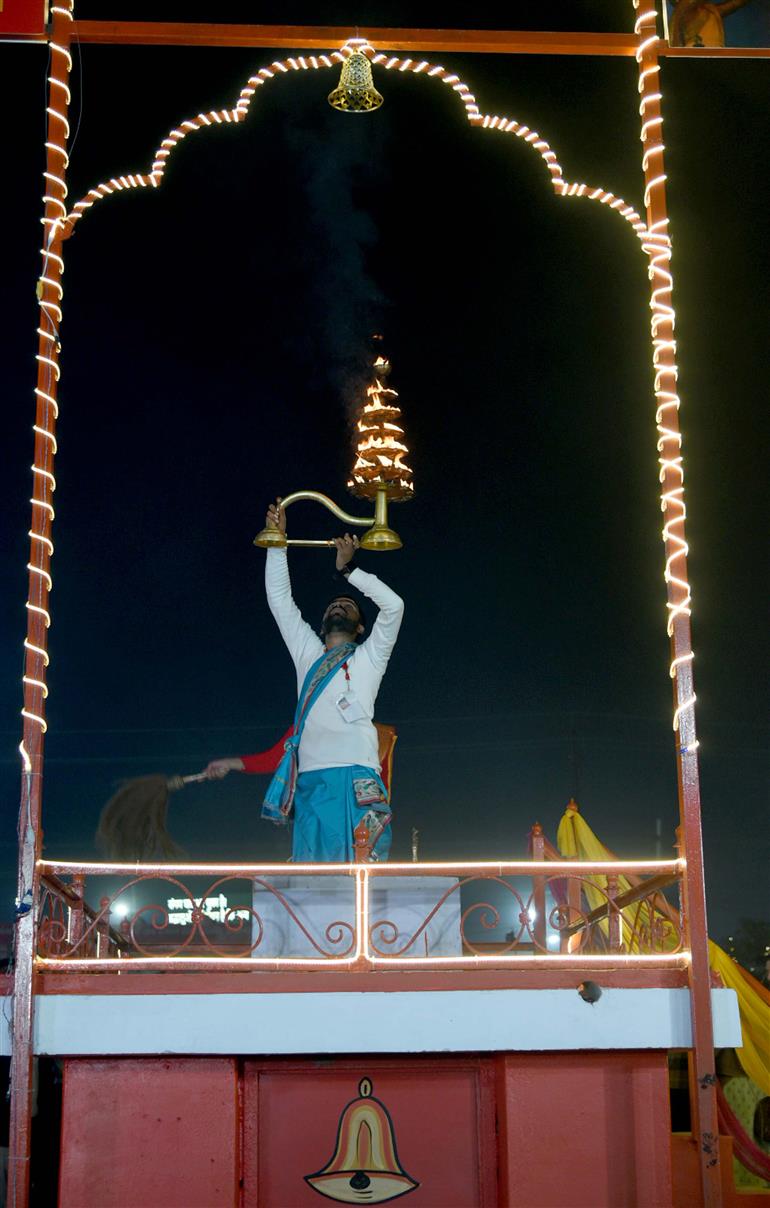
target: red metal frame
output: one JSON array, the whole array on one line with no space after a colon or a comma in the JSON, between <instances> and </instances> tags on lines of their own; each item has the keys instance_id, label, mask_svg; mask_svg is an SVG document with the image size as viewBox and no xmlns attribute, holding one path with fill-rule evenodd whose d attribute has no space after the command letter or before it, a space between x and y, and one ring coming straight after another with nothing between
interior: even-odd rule
<instances>
[{"instance_id":1,"label":"red metal frame","mask_svg":"<svg viewBox=\"0 0 770 1208\"><path fill-rule=\"evenodd\" d=\"M682 842L686 865L682 887L682 903L691 953L689 973L693 1045L697 1093L692 1105L693 1131L699 1147L704 1208L714 1208L722 1203L711 1003L697 743L695 723L691 630L689 617L684 514L684 488L681 468L664 448L661 452L662 503L667 567L674 561L677 571L667 581L670 621L669 626L674 707L679 723L676 732L676 755ZM637 24L639 43L638 53L641 131L648 229L665 237L670 251L661 129L662 125L655 11L640 15ZM652 321L656 386L676 390L676 347L674 341L673 281L669 269L662 282L653 280L653 297L658 294L658 313ZM677 407L668 407L663 421L681 458L681 438ZM680 541L670 535L675 525Z\"/></svg>"},{"instance_id":2,"label":"red metal frame","mask_svg":"<svg viewBox=\"0 0 770 1208\"><path fill-rule=\"evenodd\" d=\"M192 982L188 972L165 971L162 978L132 972L127 963L118 972L82 973L73 970L41 971L36 982L37 994L112 995L225 994L339 992L468 990L521 989L574 989L587 972L544 961L506 970L483 968L474 971L470 984L467 970L423 969L380 969L373 971L323 968L311 971L214 971L198 972ZM654 967L611 963L594 973L603 987L620 989L683 988L689 984L685 966Z\"/></svg>"},{"instance_id":3,"label":"red metal frame","mask_svg":"<svg viewBox=\"0 0 770 1208\"><path fill-rule=\"evenodd\" d=\"M35 990L33 967L39 876L48 614L57 379L58 375L58 310L61 298L62 244L56 222L64 210L66 157L62 134L66 125L72 0L61 0L52 10L45 211L43 220L46 242L39 291L41 314L35 436L35 463L24 694L23 770L20 820L18 895L24 909L29 895L34 908L20 914L16 932L9 1191L12 1208L24 1208L28 1202L33 1003ZM687 862L683 880L683 912L692 954L690 981L697 1093L693 1108L700 1155L704 1204L711 1208L721 1202L713 1060L704 878L692 681L689 613L679 611L686 572L684 553L668 533L665 557L677 559L677 578L668 583L669 604L673 606L671 636L674 700L678 718L677 759L682 843ZM635 54L639 62L643 112L642 137L648 228L668 238L662 150L653 146L660 129L660 102L656 92L659 55L703 54L662 45L656 37L654 8L639 14L635 35L486 31L366 30L365 36L382 47L411 51L439 50L458 53ZM326 48L342 43L351 31L325 27L237 26L80 22L77 30L80 41L97 43L256 46ZM670 285L656 291L660 304L654 332L656 373L674 371L673 316L666 318L671 296ZM681 475L669 465L662 470L666 524L679 521L678 533L683 539L684 525L672 501L677 491L682 502ZM770 51L736 50L719 53L761 58ZM680 436L675 412L666 418L667 428ZM617 927L613 928L613 947L618 943ZM654 264L656 247L647 250Z\"/></svg>"},{"instance_id":4,"label":"red metal frame","mask_svg":"<svg viewBox=\"0 0 770 1208\"><path fill-rule=\"evenodd\" d=\"M36 939L41 819L46 686L48 609L52 542L55 442L59 345L57 324L61 317L62 242L54 224L65 210L66 143L72 0L63 0L52 9L51 56L46 152L46 191L43 220L44 242L41 276L38 285L40 325L39 332L32 508L24 688L22 756L23 762L20 811L17 898L23 912L17 918L14 953L13 1035L8 1182L8 1202L11 1208L26 1208L29 1195L29 1166L31 1141L32 1037L35 991L33 961Z\"/></svg>"},{"instance_id":5,"label":"red metal frame","mask_svg":"<svg viewBox=\"0 0 770 1208\"><path fill-rule=\"evenodd\" d=\"M636 36L626 33L577 33L566 31L414 29L390 27L367 27L359 30L359 36L384 50L420 53L584 55L594 56L634 57L638 45ZM340 47L351 35L350 27L274 25L192 24L177 22L115 22L94 20L78 22L78 40L83 43L100 44L242 47L305 50L325 50ZM770 56L770 48L745 47L716 49L669 46L662 42L657 53L674 57L727 57L758 58Z\"/></svg>"},{"instance_id":6,"label":"red metal frame","mask_svg":"<svg viewBox=\"0 0 770 1208\"><path fill-rule=\"evenodd\" d=\"M624 33L582 33L534 31L424 29L373 27L359 30L357 35L382 49L419 53L547 54L633 56L636 48L634 37ZM82 43L248 47L305 50L327 50L342 46L352 34L351 27L271 25L189 24L174 22L130 22L78 21L78 37Z\"/></svg>"}]
</instances>

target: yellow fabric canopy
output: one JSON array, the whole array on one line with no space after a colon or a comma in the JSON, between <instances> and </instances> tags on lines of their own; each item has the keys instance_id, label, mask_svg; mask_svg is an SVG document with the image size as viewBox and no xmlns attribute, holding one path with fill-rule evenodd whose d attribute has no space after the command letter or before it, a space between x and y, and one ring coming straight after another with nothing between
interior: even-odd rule
<instances>
[{"instance_id":1,"label":"yellow fabric canopy","mask_svg":"<svg viewBox=\"0 0 770 1208\"><path fill-rule=\"evenodd\" d=\"M739 965L721 948L709 940L709 959L711 968L719 974L725 986L734 990L737 995L740 1015L743 1046L735 1052L744 1071L760 1088L766 1096L770 1096L770 992Z\"/></svg>"},{"instance_id":2,"label":"yellow fabric canopy","mask_svg":"<svg viewBox=\"0 0 770 1208\"><path fill-rule=\"evenodd\" d=\"M743 1070L763 1091L765 1095L770 1095L770 992L713 942L709 940L709 960L711 969L718 973L726 987L735 990L738 999L743 1045L736 1052ZM556 844L563 858L591 861L616 859L616 855L603 845L573 803L569 804L559 825ZM606 877L593 876L583 882L583 890L591 910L606 904ZM623 940L627 951L639 950L638 914L627 919L640 903L623 910ZM670 932L660 931L663 940L653 946L659 951L665 951L677 942L669 919L663 911L645 905L647 912L658 916L659 927L668 926ZM622 893L631 884L626 878L618 876L618 892ZM607 925L606 918L600 925L606 935Z\"/></svg>"},{"instance_id":3,"label":"yellow fabric canopy","mask_svg":"<svg viewBox=\"0 0 770 1208\"><path fill-rule=\"evenodd\" d=\"M641 950L661 952L674 951L680 944L679 931L665 911L651 906L649 900L643 900L621 909L623 947L628 953ZM559 825L557 835L557 846L563 858L590 861L613 860L617 858L597 837L573 803L569 804ZM608 905L607 877L599 873L580 880L590 911ZM621 895L630 889L637 880L617 875L617 894ZM598 923L604 935L608 934L608 922L606 918ZM665 902L661 897L661 906L665 907Z\"/></svg>"}]
</instances>

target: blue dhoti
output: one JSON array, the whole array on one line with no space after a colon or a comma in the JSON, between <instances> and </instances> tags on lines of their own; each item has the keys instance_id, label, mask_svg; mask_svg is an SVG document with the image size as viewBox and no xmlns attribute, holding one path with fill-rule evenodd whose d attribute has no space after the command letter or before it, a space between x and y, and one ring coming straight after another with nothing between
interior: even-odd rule
<instances>
[{"instance_id":1,"label":"blue dhoti","mask_svg":"<svg viewBox=\"0 0 770 1208\"><path fill-rule=\"evenodd\" d=\"M296 863L349 863L354 861L354 829L371 808L389 814L389 808L385 802L375 805L358 803L354 786L356 780L379 780L379 774L372 769L356 765L303 772L297 778L294 800L294 815L292 861ZM374 851L379 861L387 860L391 844L391 832L388 824L375 843Z\"/></svg>"}]
</instances>

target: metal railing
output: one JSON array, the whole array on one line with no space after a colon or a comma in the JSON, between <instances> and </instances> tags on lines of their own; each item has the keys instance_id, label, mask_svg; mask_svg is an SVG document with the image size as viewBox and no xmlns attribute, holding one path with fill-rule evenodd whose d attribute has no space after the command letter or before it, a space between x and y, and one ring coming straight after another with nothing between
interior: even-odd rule
<instances>
[{"instance_id":1,"label":"metal railing","mask_svg":"<svg viewBox=\"0 0 770 1208\"><path fill-rule=\"evenodd\" d=\"M97 911L85 901L83 880L76 874L66 883L53 872L41 872L40 889L38 937L38 951L52 955L66 955L77 950L91 957L112 956L129 948L126 938L110 925L109 899L104 899Z\"/></svg>"},{"instance_id":2,"label":"metal railing","mask_svg":"<svg viewBox=\"0 0 770 1208\"><path fill-rule=\"evenodd\" d=\"M459 968L520 965L685 964L689 949L679 911L663 896L663 889L677 884L683 873L684 860L593 862L536 858L525 861L314 865L280 864L101 864L42 861L36 963L45 970L246 969L349 968L354 970L436 966Z\"/></svg>"}]
</instances>

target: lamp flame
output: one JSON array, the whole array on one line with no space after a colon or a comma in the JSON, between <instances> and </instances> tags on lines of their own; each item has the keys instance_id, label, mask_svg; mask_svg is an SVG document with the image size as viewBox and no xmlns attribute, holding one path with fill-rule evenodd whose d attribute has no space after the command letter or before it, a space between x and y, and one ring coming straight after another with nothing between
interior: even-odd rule
<instances>
[{"instance_id":1,"label":"lamp flame","mask_svg":"<svg viewBox=\"0 0 770 1208\"><path fill-rule=\"evenodd\" d=\"M414 489L412 479L413 471L404 459L409 451L404 441L404 431L398 422L401 416L397 391L386 383L392 366L387 358L379 353L372 363L372 380L366 390L366 399L360 407L356 422L357 441L355 460L347 486L353 495L363 498L375 498L378 488L386 487L388 499L400 501L412 498Z\"/></svg>"}]
</instances>

